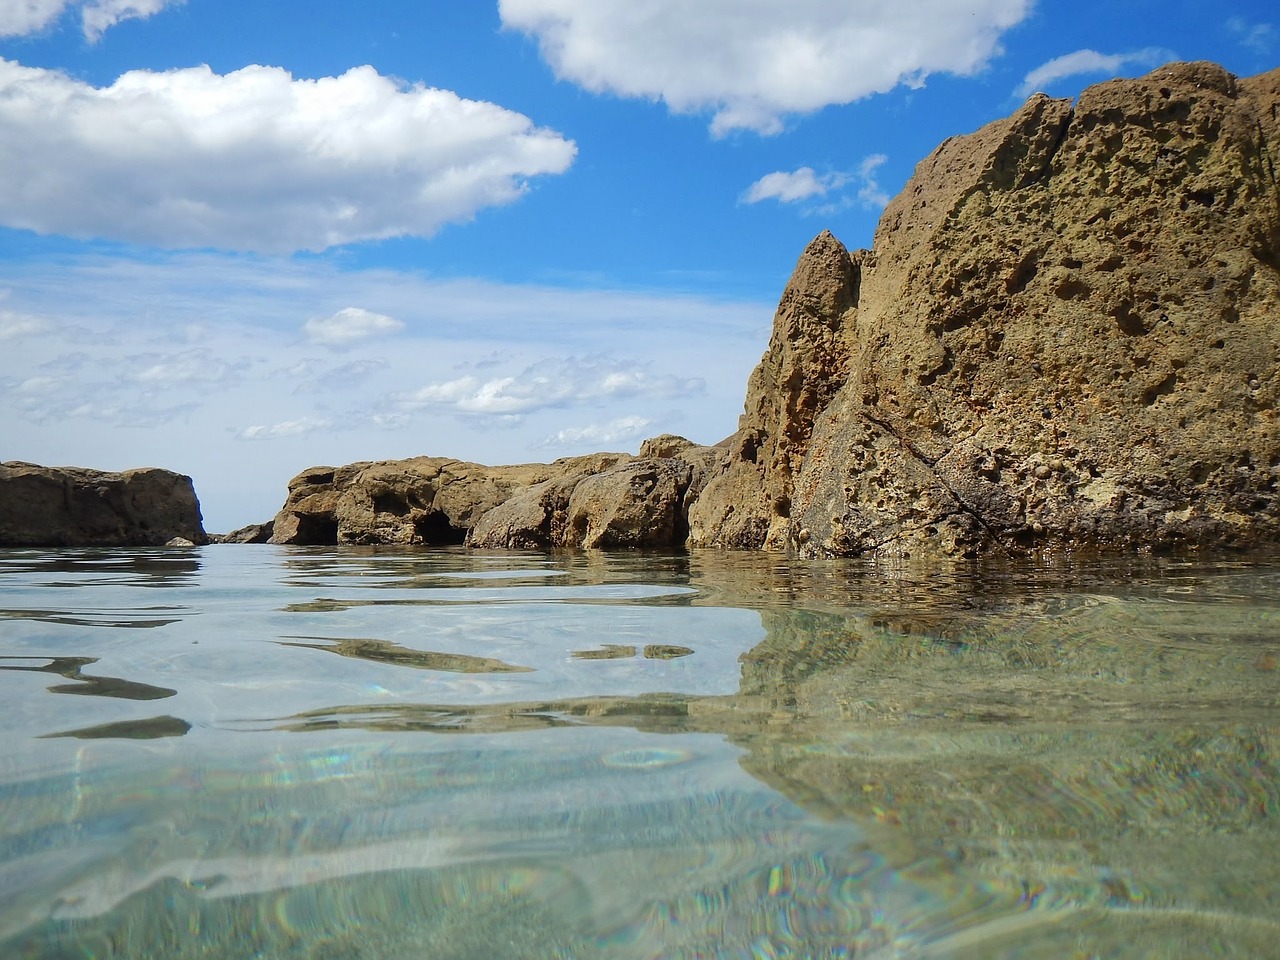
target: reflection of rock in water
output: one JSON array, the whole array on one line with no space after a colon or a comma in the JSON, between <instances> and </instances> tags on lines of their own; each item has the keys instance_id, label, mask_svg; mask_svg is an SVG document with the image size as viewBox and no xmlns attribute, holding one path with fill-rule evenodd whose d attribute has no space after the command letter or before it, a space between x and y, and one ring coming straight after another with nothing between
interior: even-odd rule
<instances>
[{"instance_id":1,"label":"reflection of rock in water","mask_svg":"<svg viewBox=\"0 0 1280 960\"><path fill-rule=\"evenodd\" d=\"M1274 716L1274 678L1256 667L1259 642L1280 650L1280 639L1262 640L1248 622L1231 626L1215 605L1153 603L1084 597L974 615L945 610L891 616L782 611L764 613L769 637L744 657L739 709L753 703L771 722L731 730L732 739L750 749L744 767L812 811L864 824L877 850L937 891L969 877L1032 905L1084 911L1062 928L1062 949L1089 942L1097 955L1138 957L1125 937L1161 944L1235 943L1234 957L1268 950L1280 932L1280 865L1271 852L1280 848L1280 728ZM1047 933L1038 929L1029 942L1045 948Z\"/></svg>"},{"instance_id":2,"label":"reflection of rock in water","mask_svg":"<svg viewBox=\"0 0 1280 960\"><path fill-rule=\"evenodd\" d=\"M47 689L54 693L106 697L136 700L164 699L176 695L176 690L118 678L87 675L81 673L82 668L96 662L97 657L6 657L1 659L8 661L49 660L41 666L17 666L0 664L0 670L10 671L52 673L78 682L71 684L54 684Z\"/></svg>"},{"instance_id":3,"label":"reflection of rock in water","mask_svg":"<svg viewBox=\"0 0 1280 960\"><path fill-rule=\"evenodd\" d=\"M392 642L374 639L355 638L299 637L298 640L308 639L322 641L318 643L280 642L282 646L305 648L331 652L347 657L420 669L461 673L496 673L531 672L533 668L509 664L497 659L463 654L411 649Z\"/></svg>"}]
</instances>

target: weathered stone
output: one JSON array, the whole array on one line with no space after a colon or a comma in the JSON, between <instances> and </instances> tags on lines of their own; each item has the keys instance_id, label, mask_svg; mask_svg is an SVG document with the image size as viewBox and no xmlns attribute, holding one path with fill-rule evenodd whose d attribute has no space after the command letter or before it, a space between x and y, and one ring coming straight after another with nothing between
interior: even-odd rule
<instances>
[{"instance_id":1,"label":"weathered stone","mask_svg":"<svg viewBox=\"0 0 1280 960\"><path fill-rule=\"evenodd\" d=\"M208 540L212 543L252 544L264 544L269 542L273 532L274 524L271 520L265 523L247 525L225 534L210 535Z\"/></svg>"},{"instance_id":2,"label":"weathered stone","mask_svg":"<svg viewBox=\"0 0 1280 960\"><path fill-rule=\"evenodd\" d=\"M1280 194L1280 70L1241 81L1213 64L1174 64L1136 80L1111 81L1086 90L1076 105L1036 94L1013 116L938 147L884 212L872 250L849 254L827 233L806 250L780 305L769 350L750 380L745 414L719 471L690 511L691 543L738 547L794 548L804 554L931 553L962 555L1041 544L1245 546L1280 540Z\"/></svg>"},{"instance_id":3,"label":"weathered stone","mask_svg":"<svg viewBox=\"0 0 1280 960\"><path fill-rule=\"evenodd\" d=\"M45 467L23 462L0 463L0 547L162 546L179 537L193 545L207 543L198 503L190 477L157 468L135 469L114 473L76 467Z\"/></svg>"},{"instance_id":4,"label":"weathered stone","mask_svg":"<svg viewBox=\"0 0 1280 960\"><path fill-rule=\"evenodd\" d=\"M683 496L692 476L692 468L678 459L634 459L608 471L584 477L575 487L567 508L566 544L591 548L644 547L668 547L683 544L687 533L682 512Z\"/></svg>"}]
</instances>

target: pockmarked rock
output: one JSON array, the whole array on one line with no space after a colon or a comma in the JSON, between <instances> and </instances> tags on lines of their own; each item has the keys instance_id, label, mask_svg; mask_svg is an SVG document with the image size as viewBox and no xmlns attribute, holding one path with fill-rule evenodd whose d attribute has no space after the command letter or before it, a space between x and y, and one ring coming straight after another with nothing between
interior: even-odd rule
<instances>
[{"instance_id":1,"label":"pockmarked rock","mask_svg":"<svg viewBox=\"0 0 1280 960\"><path fill-rule=\"evenodd\" d=\"M522 548L692 546L790 551L806 556L972 556L1047 548L1153 549L1206 546L1244 548L1280 542L1280 70L1241 80L1212 63L1182 63L1088 88L1076 102L1036 94L1011 116L939 145L885 210L870 250L851 251L825 230L805 249L779 303L768 349L750 378L739 429L714 447L667 435L644 442L638 455L602 454L541 465L494 467L430 458L311 469L294 479L271 538L276 543L420 543Z\"/></svg>"},{"instance_id":2,"label":"pockmarked rock","mask_svg":"<svg viewBox=\"0 0 1280 960\"><path fill-rule=\"evenodd\" d=\"M200 510L191 478L168 470L147 468L108 472L78 467L49 467L13 460L0 464L0 547L139 547L162 546L176 540L192 545L207 543Z\"/></svg>"},{"instance_id":3,"label":"pockmarked rock","mask_svg":"<svg viewBox=\"0 0 1280 960\"><path fill-rule=\"evenodd\" d=\"M691 544L794 550L803 555L906 554L972 555L1053 545L1114 547L1249 546L1280 541L1280 181L1280 70L1243 80L1210 63L1184 63L1091 87L1074 103L1037 94L1012 116L942 143L883 212L872 249L850 253L828 232L809 244L782 298L768 351L749 382L744 414L725 462L689 512Z\"/></svg>"}]
</instances>

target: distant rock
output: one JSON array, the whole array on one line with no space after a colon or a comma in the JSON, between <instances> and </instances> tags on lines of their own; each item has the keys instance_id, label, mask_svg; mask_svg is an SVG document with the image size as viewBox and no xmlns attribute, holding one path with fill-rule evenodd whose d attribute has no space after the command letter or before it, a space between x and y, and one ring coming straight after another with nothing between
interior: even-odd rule
<instances>
[{"instance_id":1,"label":"distant rock","mask_svg":"<svg viewBox=\"0 0 1280 960\"><path fill-rule=\"evenodd\" d=\"M1280 540L1280 195L1280 70L1242 81L1211 63L1173 64L1136 80L1114 80L1087 89L1076 104L1036 94L1014 115L938 147L884 212L872 250L850 253L825 232L807 248L782 299L768 352L750 380L744 415L729 456L690 512L691 544L795 550L804 555L936 553L959 556L1042 545L1167 547L1181 545L1247 546Z\"/></svg>"},{"instance_id":2,"label":"distant rock","mask_svg":"<svg viewBox=\"0 0 1280 960\"><path fill-rule=\"evenodd\" d=\"M265 523L250 524L225 534L213 534L209 536L209 543L256 544L264 544L269 542L273 532L274 524L271 520Z\"/></svg>"},{"instance_id":3,"label":"distant rock","mask_svg":"<svg viewBox=\"0 0 1280 960\"><path fill-rule=\"evenodd\" d=\"M153 467L112 473L77 467L46 467L17 461L0 463L0 547L162 546L179 537L193 545L207 543L197 498L190 477Z\"/></svg>"}]
</instances>

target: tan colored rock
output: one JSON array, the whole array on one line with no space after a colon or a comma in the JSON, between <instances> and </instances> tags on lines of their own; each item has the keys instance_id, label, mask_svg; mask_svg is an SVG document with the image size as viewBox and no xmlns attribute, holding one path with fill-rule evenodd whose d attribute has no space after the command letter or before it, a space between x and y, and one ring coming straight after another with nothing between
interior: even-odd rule
<instances>
[{"instance_id":1,"label":"tan colored rock","mask_svg":"<svg viewBox=\"0 0 1280 960\"><path fill-rule=\"evenodd\" d=\"M666 436L647 441L642 450L664 450L673 456L636 458L626 454L606 453L558 460L553 463L493 467L440 458L423 458L307 469L290 483L288 500L275 519L271 542L290 544L389 544L442 545L466 543L474 547L526 549L683 546L687 530L687 501L709 474L722 452L678 437Z\"/></svg>"},{"instance_id":2,"label":"tan colored rock","mask_svg":"<svg viewBox=\"0 0 1280 960\"><path fill-rule=\"evenodd\" d=\"M849 254L827 233L809 245L782 300L771 345L749 385L746 410L728 456L690 513L691 543L738 547L794 548L805 554L930 553L957 555L1051 543L1155 547L1180 544L1246 545L1280 540L1280 188L1280 71L1240 81L1213 64L1174 64L1136 80L1116 80L1087 89L1076 105L1036 94L1015 115L938 147L884 212L872 250Z\"/></svg>"},{"instance_id":3,"label":"tan colored rock","mask_svg":"<svg viewBox=\"0 0 1280 960\"><path fill-rule=\"evenodd\" d=\"M565 544L588 548L669 547L683 544L687 533L682 512L684 494L692 477L692 470L683 460L645 458L632 460L605 472L584 477L575 486L566 511Z\"/></svg>"},{"instance_id":4,"label":"tan colored rock","mask_svg":"<svg viewBox=\"0 0 1280 960\"><path fill-rule=\"evenodd\" d=\"M199 506L190 477L157 468L143 468L114 473L76 467L47 467L21 462L0 463L0 547L162 546L179 539L193 545L207 543Z\"/></svg>"}]
</instances>

